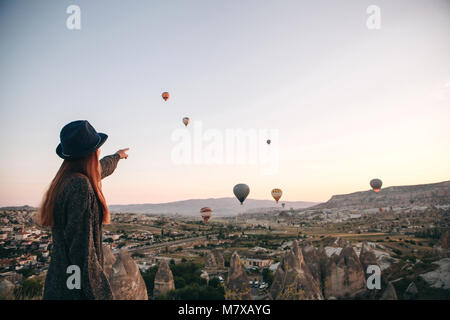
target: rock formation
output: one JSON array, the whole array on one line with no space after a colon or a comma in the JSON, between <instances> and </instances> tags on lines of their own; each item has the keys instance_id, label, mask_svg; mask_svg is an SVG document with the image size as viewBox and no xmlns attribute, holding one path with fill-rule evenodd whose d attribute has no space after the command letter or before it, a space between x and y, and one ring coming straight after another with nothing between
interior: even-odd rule
<instances>
[{"instance_id":1,"label":"rock formation","mask_svg":"<svg viewBox=\"0 0 450 320\"><path fill-rule=\"evenodd\" d=\"M225 268L224 261L224 259L223 254L221 250L215 250L215 259L217 267L217 268L221 269Z\"/></svg>"},{"instance_id":2,"label":"rock formation","mask_svg":"<svg viewBox=\"0 0 450 320\"><path fill-rule=\"evenodd\" d=\"M155 297L159 295L163 295L170 291L175 289L173 275L167 263L167 261L161 259L159 267L155 276L154 285L153 296Z\"/></svg>"},{"instance_id":3,"label":"rock formation","mask_svg":"<svg viewBox=\"0 0 450 320\"><path fill-rule=\"evenodd\" d=\"M348 241L339 237L335 240L335 242L334 243L339 247L343 248L349 245Z\"/></svg>"},{"instance_id":4,"label":"rock formation","mask_svg":"<svg viewBox=\"0 0 450 320\"><path fill-rule=\"evenodd\" d=\"M272 299L293 300L318 300L323 299L319 283L317 282L303 258L303 255L298 246L298 242L294 240L290 251L284 255L276 271L272 285L270 289L270 295Z\"/></svg>"},{"instance_id":5,"label":"rock formation","mask_svg":"<svg viewBox=\"0 0 450 320\"><path fill-rule=\"evenodd\" d=\"M323 246L318 249L314 247L310 241L304 241L302 248L302 253L304 260L308 266L313 276L316 281L322 289L323 281L323 276L328 259L328 257Z\"/></svg>"},{"instance_id":6,"label":"rock formation","mask_svg":"<svg viewBox=\"0 0 450 320\"><path fill-rule=\"evenodd\" d=\"M227 300L241 300L252 299L251 291L249 284L249 280L241 263L239 255L235 251L232 255L230 262L230 266L226 283L226 294L225 296Z\"/></svg>"},{"instance_id":7,"label":"rock formation","mask_svg":"<svg viewBox=\"0 0 450 320\"><path fill-rule=\"evenodd\" d=\"M446 231L441 237L441 238L433 247L433 253L434 253L442 257L450 257L450 235L449 231Z\"/></svg>"},{"instance_id":8,"label":"rock formation","mask_svg":"<svg viewBox=\"0 0 450 320\"><path fill-rule=\"evenodd\" d=\"M203 270L200 276L200 278L205 279L208 284L209 281L209 276L207 272Z\"/></svg>"},{"instance_id":9,"label":"rock formation","mask_svg":"<svg viewBox=\"0 0 450 320\"><path fill-rule=\"evenodd\" d=\"M15 285L11 282L8 280L4 279L0 281L0 300L13 300L15 299L14 295L14 291Z\"/></svg>"},{"instance_id":10,"label":"rock formation","mask_svg":"<svg viewBox=\"0 0 450 320\"><path fill-rule=\"evenodd\" d=\"M214 256L213 252L209 251L208 252L205 259L205 268L208 270L213 270L217 269L217 265L216 260Z\"/></svg>"},{"instance_id":11,"label":"rock formation","mask_svg":"<svg viewBox=\"0 0 450 320\"><path fill-rule=\"evenodd\" d=\"M406 300L412 300L416 298L418 293L418 290L414 282L411 282L405 291L403 295L403 298Z\"/></svg>"},{"instance_id":12,"label":"rock formation","mask_svg":"<svg viewBox=\"0 0 450 320\"><path fill-rule=\"evenodd\" d=\"M433 288L438 288L446 290L450 290L450 258L444 258L435 262L431 263L438 266L438 268L428 272L420 275L420 277L424 280Z\"/></svg>"},{"instance_id":13,"label":"rock formation","mask_svg":"<svg viewBox=\"0 0 450 320\"><path fill-rule=\"evenodd\" d=\"M107 245L103 247L104 255L104 270L109 280L114 296L115 300L148 300L147 289L138 267L127 251L125 249L121 249L115 256Z\"/></svg>"},{"instance_id":14,"label":"rock formation","mask_svg":"<svg viewBox=\"0 0 450 320\"><path fill-rule=\"evenodd\" d=\"M377 258L371 247L368 245L366 241L365 240L362 244L359 259L363 268L364 272L366 272L369 265L375 265L379 266L377 260Z\"/></svg>"},{"instance_id":15,"label":"rock formation","mask_svg":"<svg viewBox=\"0 0 450 320\"><path fill-rule=\"evenodd\" d=\"M329 260L325 269L324 282L324 293L327 298L332 297L340 298L347 297L352 297L364 291L366 287L365 273L357 255L351 246L347 246L340 252L339 256L332 256Z\"/></svg>"},{"instance_id":16,"label":"rock formation","mask_svg":"<svg viewBox=\"0 0 450 320\"><path fill-rule=\"evenodd\" d=\"M394 287L391 282L388 282L388 284L386 288L381 296L380 300L398 300L395 288Z\"/></svg>"}]
</instances>

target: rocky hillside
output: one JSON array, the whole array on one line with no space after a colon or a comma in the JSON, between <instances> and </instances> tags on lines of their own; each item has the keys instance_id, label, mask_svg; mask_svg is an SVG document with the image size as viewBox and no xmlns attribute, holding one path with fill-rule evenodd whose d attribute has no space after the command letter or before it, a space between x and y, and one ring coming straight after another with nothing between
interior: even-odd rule
<instances>
[{"instance_id":1,"label":"rocky hillside","mask_svg":"<svg viewBox=\"0 0 450 320\"><path fill-rule=\"evenodd\" d=\"M364 209L386 207L392 206L396 207L401 206L417 206L440 205L446 205L450 204L450 181L437 183L407 186L394 186L381 189L378 194L372 191L364 191L341 195L335 195L328 201L308 209L332 209L336 208L359 209Z\"/></svg>"}]
</instances>

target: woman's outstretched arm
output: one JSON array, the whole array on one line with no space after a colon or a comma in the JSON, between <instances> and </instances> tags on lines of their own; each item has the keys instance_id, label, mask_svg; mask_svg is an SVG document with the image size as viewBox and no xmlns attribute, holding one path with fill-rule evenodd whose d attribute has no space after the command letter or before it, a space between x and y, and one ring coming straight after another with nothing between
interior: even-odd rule
<instances>
[{"instance_id":1,"label":"woman's outstretched arm","mask_svg":"<svg viewBox=\"0 0 450 320\"><path fill-rule=\"evenodd\" d=\"M128 148L124 149L122 149L118 151L114 154L112 155L106 156L100 160L101 172L101 178L103 179L108 176L112 174L116 168L119 160L122 159L127 159L128 155L126 152L130 149Z\"/></svg>"}]
</instances>

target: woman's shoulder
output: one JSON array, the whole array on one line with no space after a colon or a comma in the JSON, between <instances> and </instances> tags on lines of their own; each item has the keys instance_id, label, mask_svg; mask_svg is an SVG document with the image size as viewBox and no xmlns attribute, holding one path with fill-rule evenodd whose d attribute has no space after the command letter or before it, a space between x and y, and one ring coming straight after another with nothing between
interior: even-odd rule
<instances>
[{"instance_id":1,"label":"woman's shoulder","mask_svg":"<svg viewBox=\"0 0 450 320\"><path fill-rule=\"evenodd\" d=\"M82 216L81 213L85 211L91 204L94 198L94 192L89 180L86 176L79 174L72 174L65 178L63 183L60 187L56 198L54 207L55 225L66 226L67 221L64 219L68 219L72 221L78 219Z\"/></svg>"},{"instance_id":2,"label":"woman's shoulder","mask_svg":"<svg viewBox=\"0 0 450 320\"><path fill-rule=\"evenodd\" d=\"M63 193L67 193L68 192L73 194L74 192L79 193L86 193L86 194L94 192L90 182L87 176L84 175L79 173L75 173L66 178L66 182L64 185L63 189Z\"/></svg>"}]
</instances>

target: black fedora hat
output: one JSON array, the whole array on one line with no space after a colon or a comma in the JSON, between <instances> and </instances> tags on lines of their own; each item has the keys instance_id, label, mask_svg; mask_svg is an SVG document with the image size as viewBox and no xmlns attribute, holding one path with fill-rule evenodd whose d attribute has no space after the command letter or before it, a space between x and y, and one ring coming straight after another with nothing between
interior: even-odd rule
<instances>
[{"instance_id":1,"label":"black fedora hat","mask_svg":"<svg viewBox=\"0 0 450 320\"><path fill-rule=\"evenodd\" d=\"M57 147L56 151L57 155L63 159L71 160L72 159L80 159L88 155L96 150L104 144L108 137L106 134L97 132L87 120L77 120L65 125L62 129L60 135L60 143Z\"/></svg>"}]
</instances>

